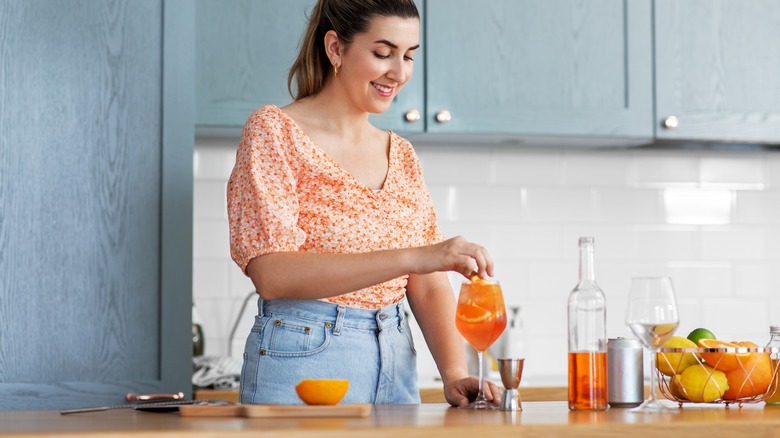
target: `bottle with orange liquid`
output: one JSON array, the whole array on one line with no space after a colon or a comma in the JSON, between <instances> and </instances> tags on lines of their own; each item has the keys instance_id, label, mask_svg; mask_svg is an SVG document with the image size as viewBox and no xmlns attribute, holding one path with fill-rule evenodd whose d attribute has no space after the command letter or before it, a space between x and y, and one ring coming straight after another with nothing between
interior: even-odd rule
<instances>
[{"instance_id":1,"label":"bottle with orange liquid","mask_svg":"<svg viewBox=\"0 0 780 438\"><path fill-rule=\"evenodd\" d=\"M780 370L777 369L780 367L780 353L771 353L770 355L772 366L773 376L772 383L767 393L773 394L766 400L766 404L780 405L780 388L778 388L778 379L780 379ZM767 347L771 347L780 348L780 326L770 326L770 340Z\"/></svg>"},{"instance_id":2,"label":"bottle with orange liquid","mask_svg":"<svg viewBox=\"0 0 780 438\"><path fill-rule=\"evenodd\" d=\"M595 281L594 258L594 237L579 237L580 263L579 281L568 297L568 342L569 346L568 375L568 402L570 410L602 410L607 408L607 348L606 325L606 300L604 294Z\"/></svg>"}]
</instances>

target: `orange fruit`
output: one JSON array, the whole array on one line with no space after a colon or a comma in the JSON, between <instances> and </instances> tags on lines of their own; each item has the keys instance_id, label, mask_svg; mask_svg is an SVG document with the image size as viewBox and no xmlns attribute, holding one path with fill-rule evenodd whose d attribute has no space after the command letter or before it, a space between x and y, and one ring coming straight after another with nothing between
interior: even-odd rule
<instances>
[{"instance_id":1,"label":"orange fruit","mask_svg":"<svg viewBox=\"0 0 780 438\"><path fill-rule=\"evenodd\" d=\"M305 379L295 386L296 391L301 399L307 404L312 405L334 405L339 403L346 394L349 384L349 380L312 379Z\"/></svg>"},{"instance_id":2,"label":"orange fruit","mask_svg":"<svg viewBox=\"0 0 780 438\"><path fill-rule=\"evenodd\" d=\"M472 323L476 323L484 321L490 317L491 313L487 310L481 306L474 304L469 303L458 306L457 311L456 317L461 320L465 322Z\"/></svg>"},{"instance_id":3,"label":"orange fruit","mask_svg":"<svg viewBox=\"0 0 780 438\"><path fill-rule=\"evenodd\" d=\"M745 356L745 354L718 352L709 352L707 353L701 353L701 357L705 360L707 364L722 371L729 371L737 368L739 364L737 356ZM735 343L709 339L700 339L697 345L701 348L736 348L740 346Z\"/></svg>"},{"instance_id":4,"label":"orange fruit","mask_svg":"<svg viewBox=\"0 0 780 438\"><path fill-rule=\"evenodd\" d=\"M726 372L726 376L729 383L729 389L723 394L723 399L728 400L733 400L745 397L750 397L765 394L770 386L773 374L772 366L769 355L766 353L755 352L738 355L739 363L735 369ZM737 346L746 347L758 348L758 345L750 342L736 342Z\"/></svg>"}]
</instances>

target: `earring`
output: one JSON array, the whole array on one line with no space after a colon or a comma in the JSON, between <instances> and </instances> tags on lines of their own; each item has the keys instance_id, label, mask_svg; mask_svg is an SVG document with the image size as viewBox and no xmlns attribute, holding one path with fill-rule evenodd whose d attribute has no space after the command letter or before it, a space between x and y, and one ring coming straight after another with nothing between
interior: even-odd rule
<instances>
[{"instance_id":1,"label":"earring","mask_svg":"<svg viewBox=\"0 0 780 438\"><path fill-rule=\"evenodd\" d=\"M334 76L337 78L339 74L339 69L338 67L334 65Z\"/></svg>"}]
</instances>

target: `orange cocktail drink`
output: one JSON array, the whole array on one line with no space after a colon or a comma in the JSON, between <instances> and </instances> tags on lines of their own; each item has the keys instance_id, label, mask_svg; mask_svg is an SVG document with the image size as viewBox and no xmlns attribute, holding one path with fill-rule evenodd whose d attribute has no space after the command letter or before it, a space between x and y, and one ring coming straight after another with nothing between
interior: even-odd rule
<instances>
[{"instance_id":1,"label":"orange cocktail drink","mask_svg":"<svg viewBox=\"0 0 780 438\"><path fill-rule=\"evenodd\" d=\"M484 383L482 362L483 352L494 343L505 329L507 321L503 297L500 285L496 282L493 282L474 276L470 282L463 282L460 290L456 312L455 323L457 329L469 344L473 346L478 352L479 371L479 393L476 400L467 407L476 409L492 408L485 398L483 389Z\"/></svg>"},{"instance_id":2,"label":"orange cocktail drink","mask_svg":"<svg viewBox=\"0 0 780 438\"><path fill-rule=\"evenodd\" d=\"M463 283L459 297L456 314L456 327L466 341L478 351L484 351L494 343L505 329L507 322L502 292L499 284L480 279L475 281Z\"/></svg>"}]
</instances>

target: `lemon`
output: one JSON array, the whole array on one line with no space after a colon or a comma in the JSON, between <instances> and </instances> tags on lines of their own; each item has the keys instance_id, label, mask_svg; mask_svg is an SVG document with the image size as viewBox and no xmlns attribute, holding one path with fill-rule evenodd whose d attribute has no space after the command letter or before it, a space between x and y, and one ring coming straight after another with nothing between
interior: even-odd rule
<instances>
[{"instance_id":1,"label":"lemon","mask_svg":"<svg viewBox=\"0 0 780 438\"><path fill-rule=\"evenodd\" d=\"M672 395L677 398L683 400L688 400L688 399L684 390L681 383L681 375L677 374L678 375L673 375L670 381L670 390Z\"/></svg>"},{"instance_id":2,"label":"lemon","mask_svg":"<svg viewBox=\"0 0 780 438\"><path fill-rule=\"evenodd\" d=\"M657 353L657 368L665 375L670 376L681 373L687 368L698 363L698 361L694 353ZM661 348L695 348L698 346L688 339L677 336L672 336Z\"/></svg>"},{"instance_id":3,"label":"lemon","mask_svg":"<svg viewBox=\"0 0 780 438\"><path fill-rule=\"evenodd\" d=\"M680 380L680 384L685 391L689 400L696 402L712 402L722 397L729 387L728 381L724 372L711 367L707 365L698 365L689 367L682 372Z\"/></svg>"},{"instance_id":4,"label":"lemon","mask_svg":"<svg viewBox=\"0 0 780 438\"><path fill-rule=\"evenodd\" d=\"M687 338L694 343L698 345L700 339L708 339L715 340L716 338L714 334L710 331L704 328L697 328L690 332Z\"/></svg>"}]
</instances>

